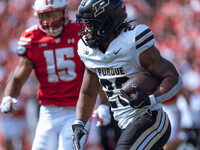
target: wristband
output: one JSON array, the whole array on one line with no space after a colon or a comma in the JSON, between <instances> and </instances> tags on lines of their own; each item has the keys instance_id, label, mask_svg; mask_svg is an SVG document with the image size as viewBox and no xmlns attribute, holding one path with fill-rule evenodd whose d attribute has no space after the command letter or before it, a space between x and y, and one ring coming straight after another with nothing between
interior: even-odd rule
<instances>
[{"instance_id":1,"label":"wristband","mask_svg":"<svg viewBox=\"0 0 200 150\"><path fill-rule=\"evenodd\" d=\"M84 128L85 125L83 121L79 120L75 120L74 123L75 124L79 124L83 126Z\"/></svg>"},{"instance_id":2,"label":"wristband","mask_svg":"<svg viewBox=\"0 0 200 150\"><path fill-rule=\"evenodd\" d=\"M149 98L152 106L158 103L157 102L157 101L154 95L152 93L150 96L149 94Z\"/></svg>"}]
</instances>

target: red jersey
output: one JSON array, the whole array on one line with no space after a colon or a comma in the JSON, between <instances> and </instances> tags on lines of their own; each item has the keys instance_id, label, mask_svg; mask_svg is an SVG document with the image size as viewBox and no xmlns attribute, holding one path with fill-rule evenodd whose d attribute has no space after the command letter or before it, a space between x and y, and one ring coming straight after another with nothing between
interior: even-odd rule
<instances>
[{"instance_id":1,"label":"red jersey","mask_svg":"<svg viewBox=\"0 0 200 150\"><path fill-rule=\"evenodd\" d=\"M77 102L82 81L85 67L83 63L80 59L77 52L77 45L79 38L78 33L80 30L80 25L71 21L69 21L62 34L58 37L54 37L48 36L40 30L38 25L34 25L23 32L18 43L20 48L24 50L28 58L32 61L35 73L40 85L38 93L39 104L44 105L70 106L75 106Z\"/></svg>"}]
</instances>

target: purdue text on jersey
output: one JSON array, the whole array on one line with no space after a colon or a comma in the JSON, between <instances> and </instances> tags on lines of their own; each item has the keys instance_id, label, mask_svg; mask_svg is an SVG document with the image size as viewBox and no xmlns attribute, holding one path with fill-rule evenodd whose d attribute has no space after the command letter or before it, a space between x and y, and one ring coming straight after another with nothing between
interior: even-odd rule
<instances>
[{"instance_id":1,"label":"purdue text on jersey","mask_svg":"<svg viewBox=\"0 0 200 150\"><path fill-rule=\"evenodd\" d=\"M117 75L121 75L125 74L124 71L123 67L119 67L121 68L99 68L98 71L99 76L108 76Z\"/></svg>"}]
</instances>

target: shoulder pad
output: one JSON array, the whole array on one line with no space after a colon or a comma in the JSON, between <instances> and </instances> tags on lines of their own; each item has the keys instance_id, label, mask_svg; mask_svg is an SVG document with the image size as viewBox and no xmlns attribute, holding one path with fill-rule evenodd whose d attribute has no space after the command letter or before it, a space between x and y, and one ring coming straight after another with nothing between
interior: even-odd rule
<instances>
[{"instance_id":1,"label":"shoulder pad","mask_svg":"<svg viewBox=\"0 0 200 150\"><path fill-rule=\"evenodd\" d=\"M43 33L39 28L37 24L35 25L34 25L27 29L23 32L22 33L20 38L18 42L19 45L30 45L34 42L38 42L39 41L38 38L39 40L42 34L43 36Z\"/></svg>"}]
</instances>

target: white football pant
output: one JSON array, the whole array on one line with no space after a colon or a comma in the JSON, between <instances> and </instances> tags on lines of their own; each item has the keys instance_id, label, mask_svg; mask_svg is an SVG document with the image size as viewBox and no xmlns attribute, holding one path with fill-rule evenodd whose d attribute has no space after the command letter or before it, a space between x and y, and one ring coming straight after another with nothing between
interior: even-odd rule
<instances>
[{"instance_id":1,"label":"white football pant","mask_svg":"<svg viewBox=\"0 0 200 150\"><path fill-rule=\"evenodd\" d=\"M32 150L72 150L73 148L72 135L72 124L74 123L75 117L75 107L66 107L46 106L41 106L40 111L40 115L39 120L36 131L34 141L33 143ZM84 137L81 140L81 148L83 148L84 143L86 136L82 136ZM89 123L84 127L88 130Z\"/></svg>"}]
</instances>

